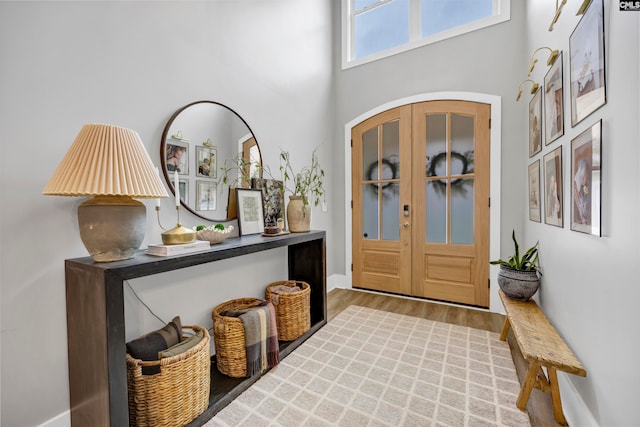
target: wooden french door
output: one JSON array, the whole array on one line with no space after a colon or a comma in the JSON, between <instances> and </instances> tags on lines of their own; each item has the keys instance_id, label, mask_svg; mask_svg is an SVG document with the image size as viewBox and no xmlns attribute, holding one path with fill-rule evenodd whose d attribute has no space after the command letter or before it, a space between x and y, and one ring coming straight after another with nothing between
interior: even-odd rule
<instances>
[{"instance_id":1,"label":"wooden french door","mask_svg":"<svg viewBox=\"0 0 640 427\"><path fill-rule=\"evenodd\" d=\"M485 307L489 307L488 276L489 228L489 166L490 144L489 135L490 105L464 101L430 101L400 107L381 113L359 124L352 129L353 259L353 286L363 288Z\"/></svg>"}]
</instances>

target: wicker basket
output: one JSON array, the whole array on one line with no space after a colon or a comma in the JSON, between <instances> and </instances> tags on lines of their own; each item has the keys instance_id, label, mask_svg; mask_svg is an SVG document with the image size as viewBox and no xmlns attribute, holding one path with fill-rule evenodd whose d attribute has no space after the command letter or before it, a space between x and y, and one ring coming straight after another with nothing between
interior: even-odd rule
<instances>
[{"instance_id":1,"label":"wicker basket","mask_svg":"<svg viewBox=\"0 0 640 427\"><path fill-rule=\"evenodd\" d=\"M274 307L278 332L278 338L282 341L293 341L302 335L310 329L310 287L307 282L289 280L271 283L266 289L266 299L272 303ZM291 287L300 286L301 290L299 292L283 293L275 293L270 290L274 287L283 285Z\"/></svg>"},{"instance_id":2,"label":"wicker basket","mask_svg":"<svg viewBox=\"0 0 640 427\"><path fill-rule=\"evenodd\" d=\"M204 331L204 338L192 348L181 354L156 361L143 361L126 354L127 366L129 425L135 427L184 426L206 410L209 403L210 379L210 338L207 330L198 326L182 326L195 332ZM142 366L160 366L160 372L152 375L142 375Z\"/></svg>"},{"instance_id":3,"label":"wicker basket","mask_svg":"<svg viewBox=\"0 0 640 427\"><path fill-rule=\"evenodd\" d=\"M228 301L215 307L212 313L214 342L216 355L216 362L219 371L227 376L239 378L247 376L247 363L246 356L244 327L242 321L239 317L223 316L220 313L230 310L243 310L258 305L264 301L256 298L242 298Z\"/></svg>"}]
</instances>

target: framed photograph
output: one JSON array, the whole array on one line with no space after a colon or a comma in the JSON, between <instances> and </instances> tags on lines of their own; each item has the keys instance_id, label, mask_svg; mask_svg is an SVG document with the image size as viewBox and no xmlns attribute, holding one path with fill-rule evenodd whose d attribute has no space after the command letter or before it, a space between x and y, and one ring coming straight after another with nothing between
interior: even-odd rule
<instances>
[{"instance_id":1,"label":"framed photograph","mask_svg":"<svg viewBox=\"0 0 640 427\"><path fill-rule=\"evenodd\" d=\"M177 170L180 175L188 175L189 173L188 165L189 151L189 144L185 142L180 142L174 140L166 143L166 154L165 161L166 167L169 172L172 172Z\"/></svg>"},{"instance_id":2,"label":"framed photograph","mask_svg":"<svg viewBox=\"0 0 640 427\"><path fill-rule=\"evenodd\" d=\"M214 181L208 181L196 180L196 190L197 206L197 210L202 211L214 211L218 208L216 207L217 201L217 183Z\"/></svg>"},{"instance_id":3,"label":"framed photograph","mask_svg":"<svg viewBox=\"0 0 640 427\"><path fill-rule=\"evenodd\" d=\"M265 217L265 225L276 225L278 218L284 218L285 213L284 208L284 190L282 181L272 179L252 178L252 188L259 189L262 191Z\"/></svg>"},{"instance_id":4,"label":"framed photograph","mask_svg":"<svg viewBox=\"0 0 640 427\"><path fill-rule=\"evenodd\" d=\"M571 209L571 230L601 236L601 150L602 120L583 132L571 141L571 194L572 198Z\"/></svg>"},{"instance_id":5,"label":"framed photograph","mask_svg":"<svg viewBox=\"0 0 640 427\"><path fill-rule=\"evenodd\" d=\"M545 90L544 102L545 146L554 141L564 134L564 117L563 108L564 104L563 93L563 56L561 51L555 62L544 77L544 92Z\"/></svg>"},{"instance_id":6,"label":"framed photograph","mask_svg":"<svg viewBox=\"0 0 640 427\"><path fill-rule=\"evenodd\" d=\"M542 110L542 89L538 89L532 98L529 104L529 157L532 157L541 151L542 147L542 134L541 130Z\"/></svg>"},{"instance_id":7,"label":"framed photograph","mask_svg":"<svg viewBox=\"0 0 640 427\"><path fill-rule=\"evenodd\" d=\"M529 194L529 220L537 222L541 222L541 211L540 188L540 160L536 160L535 162L529 165L528 170Z\"/></svg>"},{"instance_id":8,"label":"framed photograph","mask_svg":"<svg viewBox=\"0 0 640 427\"><path fill-rule=\"evenodd\" d=\"M188 193L189 195L189 179L179 179L178 186L176 187L176 184L174 180L171 181L174 188L175 190L175 188L179 188L179 193L182 200L184 204L189 204Z\"/></svg>"},{"instance_id":9,"label":"framed photograph","mask_svg":"<svg viewBox=\"0 0 640 427\"><path fill-rule=\"evenodd\" d=\"M544 156L544 173L545 181L544 185L545 191L545 223L563 228L563 191L562 168L562 145Z\"/></svg>"},{"instance_id":10,"label":"framed photograph","mask_svg":"<svg viewBox=\"0 0 640 427\"><path fill-rule=\"evenodd\" d=\"M570 49L570 79L571 101L571 120L572 128L585 118L606 103L604 35L604 13L603 0L592 0L588 8L578 23L569 39Z\"/></svg>"},{"instance_id":11,"label":"framed photograph","mask_svg":"<svg viewBox=\"0 0 640 427\"><path fill-rule=\"evenodd\" d=\"M236 188L236 198L238 218L239 232L240 236L262 233L264 232L264 215L262 194L262 190L258 189L252 189Z\"/></svg>"},{"instance_id":12,"label":"framed photograph","mask_svg":"<svg viewBox=\"0 0 640 427\"><path fill-rule=\"evenodd\" d=\"M207 147L203 146L196 146L196 153L197 171L196 176L201 177L213 178L217 178L217 169L216 152L216 148Z\"/></svg>"}]
</instances>

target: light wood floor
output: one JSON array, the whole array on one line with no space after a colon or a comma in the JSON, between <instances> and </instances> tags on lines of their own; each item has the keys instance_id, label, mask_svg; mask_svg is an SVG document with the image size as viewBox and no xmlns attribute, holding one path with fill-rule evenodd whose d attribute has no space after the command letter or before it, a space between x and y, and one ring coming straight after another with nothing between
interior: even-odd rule
<instances>
[{"instance_id":1,"label":"light wood floor","mask_svg":"<svg viewBox=\"0 0 640 427\"><path fill-rule=\"evenodd\" d=\"M364 291L348 289L334 289L327 296L327 309L329 321L350 305L363 306L380 310L475 328L500 333L504 322L504 316L486 311L407 298ZM550 395L534 389L529 400L527 408L532 427L546 427L558 425L554 419ZM511 349L516 369L521 384L526 373L528 365L524 360L510 331L508 341Z\"/></svg>"}]
</instances>

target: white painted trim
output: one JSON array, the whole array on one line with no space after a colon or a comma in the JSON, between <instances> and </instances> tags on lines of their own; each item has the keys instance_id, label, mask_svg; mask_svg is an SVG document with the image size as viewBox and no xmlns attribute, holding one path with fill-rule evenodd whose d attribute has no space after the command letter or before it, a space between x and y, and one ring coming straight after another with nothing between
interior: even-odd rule
<instances>
[{"instance_id":1,"label":"white painted trim","mask_svg":"<svg viewBox=\"0 0 640 427\"><path fill-rule=\"evenodd\" d=\"M420 94L388 102L362 114L345 124L344 132L345 162L345 264L347 287L351 288L352 278L351 266L352 260L351 170L351 130L358 124L367 119L390 109L409 104L437 100L457 100L483 103L491 105L490 154L491 171L490 176L490 196L491 200L490 219L490 242L489 255L490 259L498 259L500 255L500 231L501 217L500 213L501 199L501 96L470 92L452 92L446 91ZM489 274L492 285L490 292L490 311L504 313L504 310L498 298L497 273L499 269L495 266L491 266Z\"/></svg>"},{"instance_id":2,"label":"white painted trim","mask_svg":"<svg viewBox=\"0 0 640 427\"><path fill-rule=\"evenodd\" d=\"M68 410L39 425L38 427L70 427L71 425L70 410Z\"/></svg>"},{"instance_id":3,"label":"white painted trim","mask_svg":"<svg viewBox=\"0 0 640 427\"><path fill-rule=\"evenodd\" d=\"M558 372L558 382L561 396L572 396L568 399L562 399L562 406L566 421L570 426L593 427L598 427L599 425L595 419L590 409L585 403L580 394L573 385L569 378L569 374L562 372Z\"/></svg>"}]
</instances>

